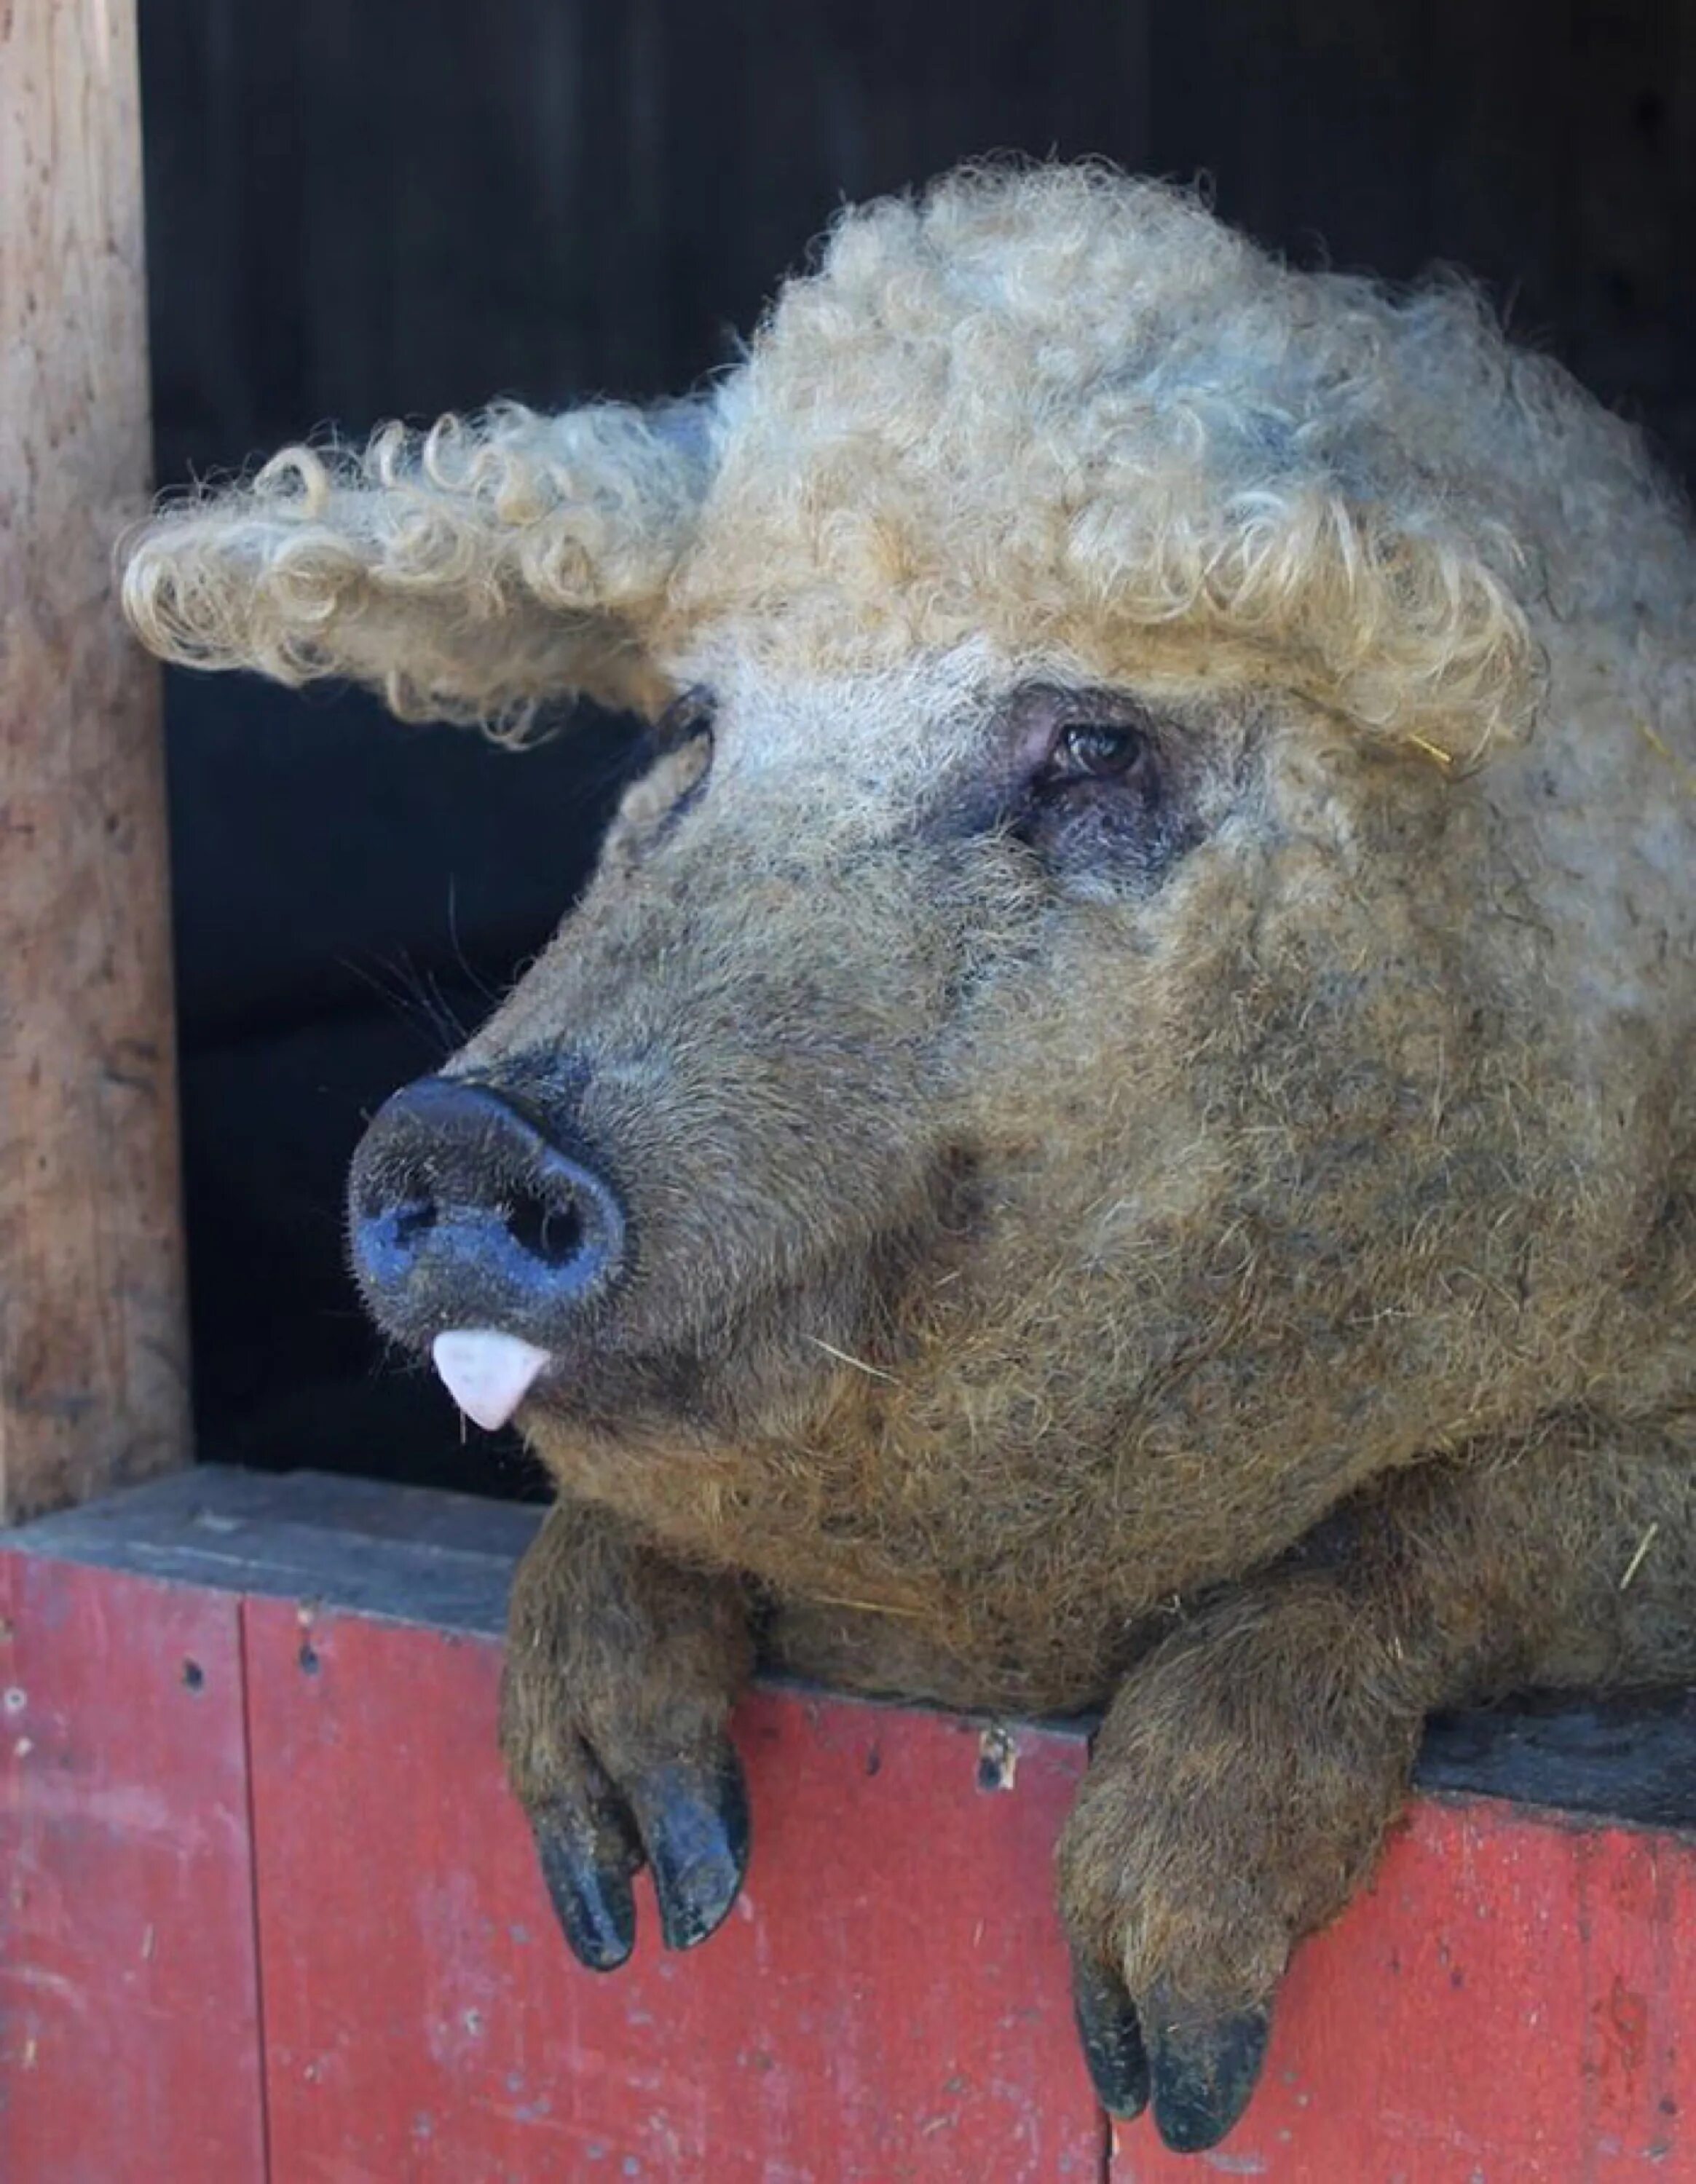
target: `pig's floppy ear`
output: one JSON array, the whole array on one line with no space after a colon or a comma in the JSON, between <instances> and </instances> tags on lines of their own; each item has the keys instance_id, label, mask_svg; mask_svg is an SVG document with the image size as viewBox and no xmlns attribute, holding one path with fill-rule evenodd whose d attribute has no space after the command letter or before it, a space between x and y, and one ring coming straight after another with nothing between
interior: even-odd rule
<instances>
[{"instance_id":1,"label":"pig's floppy ear","mask_svg":"<svg viewBox=\"0 0 1696 2184\"><path fill-rule=\"evenodd\" d=\"M471 419L444 418L424 434L387 426L361 451L335 445L287 448L248 481L162 510L124 549L123 604L133 629L161 657L203 669L253 668L290 684L332 676L372 686L402 718L469 721L519 733L544 700L583 692L611 704L650 710L666 694L643 641L693 530L711 468L711 419L702 405L679 402L649 411L607 404L550 417L505 404Z\"/></svg>"}]
</instances>

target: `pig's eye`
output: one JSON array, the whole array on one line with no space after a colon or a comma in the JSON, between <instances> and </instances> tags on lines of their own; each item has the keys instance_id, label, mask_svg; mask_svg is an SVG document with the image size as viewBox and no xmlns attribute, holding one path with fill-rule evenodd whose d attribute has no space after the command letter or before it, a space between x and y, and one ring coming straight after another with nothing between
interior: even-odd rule
<instances>
[{"instance_id":1,"label":"pig's eye","mask_svg":"<svg viewBox=\"0 0 1696 2184\"><path fill-rule=\"evenodd\" d=\"M1050 755L1037 776L1037 787L1059 787L1074 781L1122 779L1148 766L1151 756L1150 739L1139 727L1080 720L1065 722L1059 728Z\"/></svg>"},{"instance_id":2,"label":"pig's eye","mask_svg":"<svg viewBox=\"0 0 1696 2184\"><path fill-rule=\"evenodd\" d=\"M1012 713L1023 760L1018 805L1006 826L1009 836L1035 852L1057 878L1073 884L1141 890L1153 886L1196 836L1194 819L1186 805L1182 746L1130 693L1069 692L1038 688L1019 694Z\"/></svg>"}]
</instances>

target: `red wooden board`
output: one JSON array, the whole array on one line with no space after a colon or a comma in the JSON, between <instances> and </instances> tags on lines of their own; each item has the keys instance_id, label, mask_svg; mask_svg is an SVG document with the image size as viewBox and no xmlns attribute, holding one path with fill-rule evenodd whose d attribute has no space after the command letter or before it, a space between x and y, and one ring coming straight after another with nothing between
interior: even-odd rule
<instances>
[{"instance_id":1,"label":"red wooden board","mask_svg":"<svg viewBox=\"0 0 1696 2184\"><path fill-rule=\"evenodd\" d=\"M1084 1763L1078 1737L1021 1725L1010 1787L979 1787L979 1729L934 1715L772 1691L755 1696L738 1720L755 1804L756 1855L746 1901L702 1951L667 1957L648 1927L632 1967L605 1980L576 1968L559 1936L494 1752L499 1599L523 1527L494 1528L477 1505L210 1474L49 1520L0 1552L0 2184L927 2184L1189 2183L1215 2176L1331 2184L1696 2184L1696 1836L1584 1823L1479 1797L1419 1802L1370 1893L1292 1966L1260 2092L1223 2147L1186 2160L1165 2153L1145 2120L1107 2135L1075 2055L1052 1887L1052 1847ZM1662 1795L1678 1741L1632 1745ZM146 1575L95 1566L131 1534ZM1516 1746L1554 1751L1559 1738L1521 1723Z\"/></svg>"},{"instance_id":2,"label":"red wooden board","mask_svg":"<svg viewBox=\"0 0 1696 2184\"><path fill-rule=\"evenodd\" d=\"M1197 2184L1197 2170L1292 2184L1689 2184L1696 2176L1696 1845L1677 1837L1568 1825L1502 1804L1416 1805L1369 1893L1337 1926L1298 1951L1282 1994L1264 2078L1242 2121L1211 2157L1181 2159L1163 2150L1146 2120L1115 2129L1114 2184Z\"/></svg>"},{"instance_id":3,"label":"red wooden board","mask_svg":"<svg viewBox=\"0 0 1696 2184\"><path fill-rule=\"evenodd\" d=\"M0 1554L0 2175L7 2184L260 2184L265 2170L238 1603L234 1598L20 1554Z\"/></svg>"},{"instance_id":4,"label":"red wooden board","mask_svg":"<svg viewBox=\"0 0 1696 2184\"><path fill-rule=\"evenodd\" d=\"M636 1958L615 1975L585 1973L568 1958L493 1752L498 1652L494 1644L326 1614L306 1625L289 1603L254 1602L247 1614L273 2171L277 2184L532 2184L539 2178L655 2184L1002 2184L1101 2178L1107 2139L1074 2043L1063 1942L1049 1898L1052 1841L1083 1764L1080 1739L1022 1729L1011 1788L980 1790L979 1729L933 1716L776 1693L755 1696L738 1719L753 1803L755 1852L747 1891L725 1928L695 1953L670 1957L657 1947L650 1897Z\"/></svg>"}]
</instances>

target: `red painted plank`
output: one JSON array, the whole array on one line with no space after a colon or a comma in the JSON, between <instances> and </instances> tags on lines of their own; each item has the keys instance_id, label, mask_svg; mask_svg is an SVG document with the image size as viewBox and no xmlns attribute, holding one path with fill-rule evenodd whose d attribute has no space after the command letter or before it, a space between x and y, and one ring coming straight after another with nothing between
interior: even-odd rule
<instances>
[{"instance_id":1,"label":"red painted plank","mask_svg":"<svg viewBox=\"0 0 1696 2184\"><path fill-rule=\"evenodd\" d=\"M1374 1887L1338 1925L1299 1950L1286 1984L1264 2081L1243 2120L1211 2157L1181 2159L1163 2152L1146 2120L1115 2128L1114 2184L1197 2184L1197 2172L1267 2177L1282 2184L1692 2184L1696 2161L1696 1844L1683 1837L1570 1825L1505 1805L1420 1803L1392 1845Z\"/></svg>"},{"instance_id":2,"label":"red painted plank","mask_svg":"<svg viewBox=\"0 0 1696 2184\"><path fill-rule=\"evenodd\" d=\"M0 1553L0 2132L3 2184L258 2184L263 2173L252 1891L259 1894L274 2184L941 2184L1100 2178L1107 2153L1070 2036L1063 1955L1051 1906L1051 1847L1083 1764L1078 1738L1020 1726L1013 1790L979 1790L977 1729L926 1714L767 1691L738 1724L752 1779L757 1846L747 1904L702 1952L670 1958L646 1936L632 1969L605 1981L577 1970L560 1941L494 1752L500 1555L445 1548L472 1520L444 1507L411 1567L403 1525L315 1535L232 1501L190 1521L176 1485L147 1552L210 1575L208 1591L20 1553ZM1696 1840L1474 1800L1420 1802L1369 1897L1292 1967L1262 2091L1222 2148L1185 2161L1164 2153L1146 2121L1119 2131L1113 2175L1151 2184L1239 2175L1316 2184L1695 2184ZM105 1555L116 1524L84 1511L39 1529ZM247 1826L237 1618L243 1621L254 1825ZM293 1596L354 1584L360 1601L304 1623ZM463 1637L403 1615L466 1621Z\"/></svg>"},{"instance_id":3,"label":"red painted plank","mask_svg":"<svg viewBox=\"0 0 1696 2184\"><path fill-rule=\"evenodd\" d=\"M608 1978L579 1970L566 1956L493 1751L498 1651L494 1643L325 1613L307 1625L288 1602L250 1602L246 1615L273 2162L281 2184L528 2184L540 2177L653 2184L1008 2184L1101 2177L1106 2137L1073 2043L1062 1941L1050 1902L1052 1843L1083 1763L1080 1739L1020 1728L1013 1787L980 1790L977 1728L933 1716L770 1692L750 1700L737 1724L752 1792L756 1849L748 1891L726 1928L694 1954L670 1958L656 1947L650 1898L636 1958Z\"/></svg>"},{"instance_id":4,"label":"red painted plank","mask_svg":"<svg viewBox=\"0 0 1696 2184\"><path fill-rule=\"evenodd\" d=\"M0 1553L0 2177L20 2184L263 2184L265 2164L238 1604L236 1599L19 1553Z\"/></svg>"}]
</instances>

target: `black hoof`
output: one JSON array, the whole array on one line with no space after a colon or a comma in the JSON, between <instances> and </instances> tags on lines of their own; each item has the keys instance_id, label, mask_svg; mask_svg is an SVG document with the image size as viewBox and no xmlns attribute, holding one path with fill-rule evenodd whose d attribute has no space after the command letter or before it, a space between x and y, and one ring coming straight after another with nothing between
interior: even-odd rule
<instances>
[{"instance_id":1,"label":"black hoof","mask_svg":"<svg viewBox=\"0 0 1696 2184\"><path fill-rule=\"evenodd\" d=\"M1123 1984L1109 1969L1094 1963L1078 1963L1074 1967L1074 2014L1085 2060L1097 2097L1108 2113L1124 2120L1140 2114L1148 2102L1150 2089L1149 2064L1136 2010Z\"/></svg>"},{"instance_id":2,"label":"black hoof","mask_svg":"<svg viewBox=\"0 0 1696 2184\"><path fill-rule=\"evenodd\" d=\"M728 1747L717 1769L709 1774L682 1765L661 1769L631 1788L656 1888L664 1943L675 1951L695 1947L710 1936L726 1917L741 1886L749 1857L750 1826L746 1792L739 1763Z\"/></svg>"},{"instance_id":3,"label":"black hoof","mask_svg":"<svg viewBox=\"0 0 1696 2184\"><path fill-rule=\"evenodd\" d=\"M1177 2153L1203 2152L1219 2142L1240 2119L1256 2084L1265 2054L1270 2025L1269 2009L1260 2008L1210 2020L1180 2016L1174 2020L1152 2002L1147 2020L1154 2120L1164 2144Z\"/></svg>"},{"instance_id":4,"label":"black hoof","mask_svg":"<svg viewBox=\"0 0 1696 2184\"><path fill-rule=\"evenodd\" d=\"M542 1874L563 1933L575 1957L588 1968L600 1972L615 1970L628 1958L634 1943L636 1926L631 1876L642 1860L630 1822L609 1802L592 1815L563 1803L531 1815Z\"/></svg>"}]
</instances>

